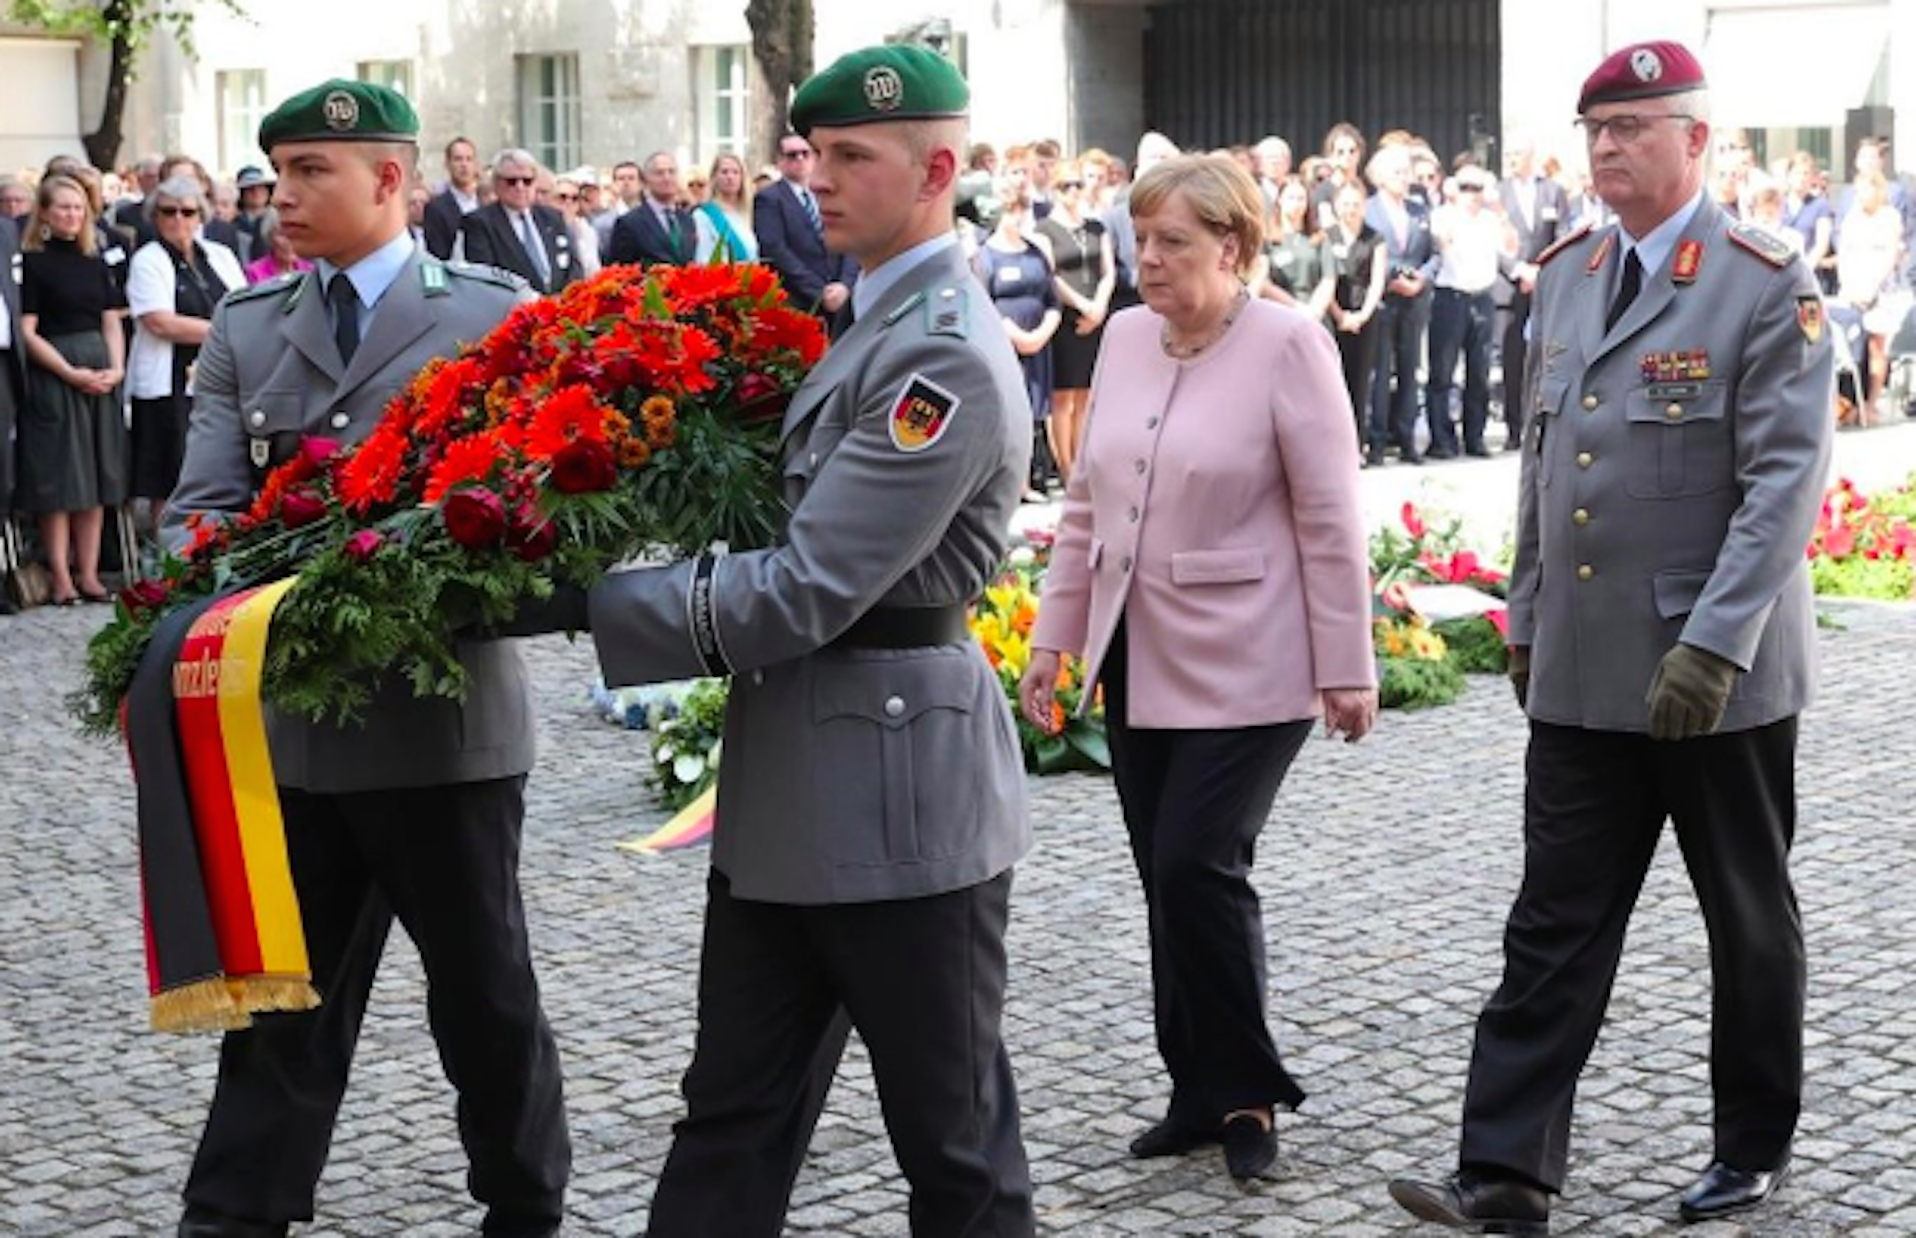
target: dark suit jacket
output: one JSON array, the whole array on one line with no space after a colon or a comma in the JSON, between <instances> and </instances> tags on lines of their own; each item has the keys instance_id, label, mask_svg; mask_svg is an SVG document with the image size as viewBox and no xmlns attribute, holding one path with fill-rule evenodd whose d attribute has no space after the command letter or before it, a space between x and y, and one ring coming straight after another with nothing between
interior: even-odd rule
<instances>
[{"instance_id":1,"label":"dark suit jacket","mask_svg":"<svg viewBox=\"0 0 1916 1238\"><path fill-rule=\"evenodd\" d=\"M1494 297L1498 304L1510 304L1517 294L1513 273L1518 262L1530 263L1570 228L1572 216L1567 196L1561 185L1549 177L1535 178L1536 189L1532 217L1526 220L1520 207L1514 181L1508 178L1501 181L1498 188L1505 215L1517 235L1517 254L1499 257L1499 278L1494 290Z\"/></svg>"},{"instance_id":2,"label":"dark suit jacket","mask_svg":"<svg viewBox=\"0 0 1916 1238\"><path fill-rule=\"evenodd\" d=\"M608 264L679 265L690 263L695 256L697 241L696 224L687 212L673 211L673 234L668 236L651 204L647 199L618 218L612 229L610 251L606 258Z\"/></svg>"},{"instance_id":3,"label":"dark suit jacket","mask_svg":"<svg viewBox=\"0 0 1916 1238\"><path fill-rule=\"evenodd\" d=\"M442 260L450 259L465 212L451 190L447 189L432 197L425 208L424 224L425 244L429 253Z\"/></svg>"},{"instance_id":4,"label":"dark suit jacket","mask_svg":"<svg viewBox=\"0 0 1916 1238\"><path fill-rule=\"evenodd\" d=\"M1365 221L1380 237L1388 266L1387 281L1403 271L1416 270L1423 278L1427 292L1442 261L1431 232L1429 209L1415 198L1406 198L1407 228L1401 243L1394 232L1379 195L1373 195L1366 206ZM1397 295L1387 292L1386 297Z\"/></svg>"},{"instance_id":5,"label":"dark suit jacket","mask_svg":"<svg viewBox=\"0 0 1916 1238\"><path fill-rule=\"evenodd\" d=\"M459 226L464 242L465 260L492 266L518 274L538 292L553 292L579 279L581 270L564 217L554 208L536 205L531 208L532 218L545 247L550 271L550 280L541 280L504 206L494 202L463 217Z\"/></svg>"},{"instance_id":6,"label":"dark suit jacket","mask_svg":"<svg viewBox=\"0 0 1916 1238\"><path fill-rule=\"evenodd\" d=\"M829 253L789 183L782 180L757 192L753 200L753 223L759 246L760 260L778 272L795 307L815 311L826 283L839 282L849 287L854 283L855 265L843 256Z\"/></svg>"}]
</instances>

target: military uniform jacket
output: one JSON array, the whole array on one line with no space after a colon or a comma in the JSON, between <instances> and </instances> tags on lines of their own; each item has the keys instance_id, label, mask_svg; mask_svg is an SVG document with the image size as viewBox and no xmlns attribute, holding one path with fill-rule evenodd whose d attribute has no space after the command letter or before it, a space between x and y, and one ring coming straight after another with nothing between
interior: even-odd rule
<instances>
[{"instance_id":1,"label":"military uniform jacket","mask_svg":"<svg viewBox=\"0 0 1916 1238\"><path fill-rule=\"evenodd\" d=\"M1727 731L1754 728L1800 712L1813 692L1815 623L1805 551L1819 507L1831 447L1832 349L1813 278L1800 260L1704 200L1660 271L1646 272L1639 296L1608 333L1603 323L1619 274L1621 248L1615 225L1574 236L1547 262L1537 284L1527 390L1532 409L1523 455L1516 557L1509 598L1509 642L1532 648L1527 712L1538 721L1606 730L1648 731L1646 694L1659 660L1679 639L1742 667L1721 727Z\"/></svg>"},{"instance_id":2,"label":"military uniform jacket","mask_svg":"<svg viewBox=\"0 0 1916 1238\"><path fill-rule=\"evenodd\" d=\"M231 513L249 506L267 468L291 458L303 436L331 437L349 445L370 433L388 402L427 362L483 337L529 292L509 276L461 264L449 265L415 251L385 294L349 366L341 363L316 272L291 275L228 296L219 304L198 362L195 401L180 480L167 508L166 541L176 549L185 539L184 519L195 512ZM284 787L332 793L486 780L526 773L533 763L535 731L525 669L514 642L471 642L460 649L468 680L464 706L441 698L415 699L409 684L395 680L382 684L361 725L323 726L269 712L267 732L277 781Z\"/></svg>"},{"instance_id":3,"label":"military uniform jacket","mask_svg":"<svg viewBox=\"0 0 1916 1238\"><path fill-rule=\"evenodd\" d=\"M826 645L872 608L946 606L969 603L998 568L1029 463L1030 413L1020 369L991 302L974 283L955 244L910 270L840 338L796 394L784 419L784 487L792 511L783 544L769 549L615 574L591 591L592 626L606 680L612 685L732 672L712 860L742 899L797 904L864 902L931 895L977 884L1009 868L1030 845L1021 752L1003 690L975 642L904 649L845 649Z\"/></svg>"}]
</instances>

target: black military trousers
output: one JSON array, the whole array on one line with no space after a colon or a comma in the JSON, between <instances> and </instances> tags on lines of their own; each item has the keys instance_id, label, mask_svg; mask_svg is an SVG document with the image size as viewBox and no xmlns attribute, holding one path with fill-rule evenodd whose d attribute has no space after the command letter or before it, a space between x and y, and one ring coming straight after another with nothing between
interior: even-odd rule
<instances>
[{"instance_id":1,"label":"black military trousers","mask_svg":"<svg viewBox=\"0 0 1916 1238\"><path fill-rule=\"evenodd\" d=\"M1232 1111L1272 1106L1296 1107L1305 1095L1285 1068L1266 1021L1266 950L1260 902L1249 880L1257 837L1266 823L1284 776L1312 729L1310 720L1216 730L1133 729L1124 723L1129 695L1125 631L1121 622L1101 670L1115 782L1147 908L1156 1036L1173 1087L1167 1118L1190 1129L1214 1130Z\"/></svg>"},{"instance_id":2,"label":"black military trousers","mask_svg":"<svg viewBox=\"0 0 1916 1238\"><path fill-rule=\"evenodd\" d=\"M1806 967L1802 928L1787 865L1796 822L1794 764L1797 723L1794 717L1759 728L1677 742L1533 722L1526 762L1524 878L1505 931L1505 976L1479 1018L1465 1101L1460 1160L1464 1167L1517 1174L1555 1192L1563 1185L1575 1086L1603 1023L1629 920L1666 819L1670 819L1707 927L1713 984L1711 1060L1716 1158L1748 1171L1774 1168L1787 1155L1800 1109Z\"/></svg>"},{"instance_id":3,"label":"black military trousers","mask_svg":"<svg viewBox=\"0 0 1916 1238\"><path fill-rule=\"evenodd\" d=\"M834 1063L843 1038L841 1006L869 1051L880 1106L896 1157L910 1185L909 1221L914 1238L1027 1238L1036 1229L1011 1067L999 1033L1006 980L1005 934L1011 873L946 894L888 902L798 906L737 899L723 873L710 874L699 984L697 1044L682 1086L687 1104L652 1203L648 1232L651 1238L776 1238L781 1233L796 1166L811 1132L817 1106L809 1102L821 1064Z\"/></svg>"},{"instance_id":4,"label":"black military trousers","mask_svg":"<svg viewBox=\"0 0 1916 1238\"><path fill-rule=\"evenodd\" d=\"M470 1164L469 1189L488 1209L483 1233L512 1238L556 1232L571 1161L557 1045L542 1012L529 949L518 875L525 777L337 796L281 789L288 847L321 1006L315 1011L261 1016L252 1028L224 1036L213 1105L184 1194L190 1207L230 1217L273 1223L309 1219L378 963L395 915L419 949L428 985L428 1018L444 1069L457 1094L457 1124Z\"/></svg>"}]
</instances>

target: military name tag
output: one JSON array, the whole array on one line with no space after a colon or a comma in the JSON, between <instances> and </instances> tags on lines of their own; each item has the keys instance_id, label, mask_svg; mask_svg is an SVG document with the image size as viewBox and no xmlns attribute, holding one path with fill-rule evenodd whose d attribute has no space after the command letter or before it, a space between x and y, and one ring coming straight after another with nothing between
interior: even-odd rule
<instances>
[{"instance_id":1,"label":"military name tag","mask_svg":"<svg viewBox=\"0 0 1916 1238\"><path fill-rule=\"evenodd\" d=\"M960 398L915 372L909 377L893 405L888 418L889 434L894 445L900 452L913 453L928 449L944 435L961 402Z\"/></svg>"},{"instance_id":2,"label":"military name tag","mask_svg":"<svg viewBox=\"0 0 1916 1238\"><path fill-rule=\"evenodd\" d=\"M1647 397L1654 401L1663 401L1693 399L1698 398L1702 392L1702 384L1691 382L1651 383L1646 389Z\"/></svg>"}]
</instances>

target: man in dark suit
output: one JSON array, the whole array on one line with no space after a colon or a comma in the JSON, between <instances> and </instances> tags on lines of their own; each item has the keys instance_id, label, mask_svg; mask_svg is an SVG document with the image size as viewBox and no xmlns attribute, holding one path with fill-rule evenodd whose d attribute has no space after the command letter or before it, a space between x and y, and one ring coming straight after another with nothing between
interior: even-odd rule
<instances>
[{"instance_id":1,"label":"man in dark suit","mask_svg":"<svg viewBox=\"0 0 1916 1238\"><path fill-rule=\"evenodd\" d=\"M1383 464L1387 446L1394 442L1404 463L1421 465L1423 458L1416 446L1415 431L1421 390L1417 375L1433 305L1432 284L1441 260L1432 236L1429 208L1409 196L1413 159L1408 146L1380 148L1367 171L1376 191L1366 207L1366 222L1384 238L1388 265L1387 291L1377 313L1379 348L1371 395L1367 461L1374 466Z\"/></svg>"},{"instance_id":2,"label":"man in dark suit","mask_svg":"<svg viewBox=\"0 0 1916 1238\"><path fill-rule=\"evenodd\" d=\"M829 318L845 304L855 279L853 265L843 256L827 251L818 210L808 187L816 155L809 141L797 134L785 134L779 144L779 166L783 179L753 196L753 221L761 260L778 272L794 304Z\"/></svg>"},{"instance_id":3,"label":"man in dark suit","mask_svg":"<svg viewBox=\"0 0 1916 1238\"><path fill-rule=\"evenodd\" d=\"M455 137L444 149L448 178L447 187L428 202L423 225L426 249L434 256L443 260L451 258L463 218L480 208L479 187L479 165L476 147L465 137Z\"/></svg>"},{"instance_id":4,"label":"man in dark suit","mask_svg":"<svg viewBox=\"0 0 1916 1238\"><path fill-rule=\"evenodd\" d=\"M526 776L534 761L535 728L525 666L510 641L462 642L468 689L463 703L414 698L409 685L388 683L377 693L361 727L325 725L269 710L268 737L319 1009L260 1016L251 1028L225 1035L211 1111L187 1185L178 1238L285 1238L290 1223L309 1219L378 964L395 917L417 945L427 973L431 1031L457 1098L458 1129L470 1163L468 1189L487 1211L479 1232L499 1238L550 1238L558 1233L570 1161L557 1047L540 1005L518 875ZM181 478L168 506L162 538L176 551L187 538L186 520L244 510L270 467L291 457L309 434L356 443L377 425L391 392L427 363L485 335L530 294L514 277L467 264L444 264L417 249L407 231L406 189L415 172L417 116L401 95L373 84L332 80L288 100L263 120L259 139L279 174L274 203L315 269L230 294L217 308L197 368L196 400Z\"/></svg>"},{"instance_id":5,"label":"man in dark suit","mask_svg":"<svg viewBox=\"0 0 1916 1238\"><path fill-rule=\"evenodd\" d=\"M493 181L496 201L465 216L458 225L465 259L518 274L538 292L555 292L578 279L581 272L564 217L555 209L534 202L538 163L528 151L509 148L494 160Z\"/></svg>"},{"instance_id":6,"label":"man in dark suit","mask_svg":"<svg viewBox=\"0 0 1916 1238\"><path fill-rule=\"evenodd\" d=\"M1521 445L1524 425L1523 384L1527 357L1525 335L1538 268L1536 259L1570 228L1570 209L1564 189L1552 179L1537 174L1534 143L1525 135L1511 135L1505 150L1505 177L1498 188L1504 214L1517 236L1516 253L1499 258L1499 277L1493 288L1501 346L1506 450L1515 450Z\"/></svg>"},{"instance_id":7,"label":"man in dark suit","mask_svg":"<svg viewBox=\"0 0 1916 1238\"><path fill-rule=\"evenodd\" d=\"M25 375L24 359L25 351L20 334L20 289L17 271L20 258L17 228L10 218L0 217L0 523L8 519L11 509L14 463L12 443L17 410L24 391ZM15 609L4 592L0 590L0 614L11 614Z\"/></svg>"},{"instance_id":8,"label":"man in dark suit","mask_svg":"<svg viewBox=\"0 0 1916 1238\"><path fill-rule=\"evenodd\" d=\"M160 156L147 156L139 161L135 169L137 189L116 205L110 205L109 213L113 224L128 229L137 237L145 224L143 200L154 191L161 179L165 161Z\"/></svg>"},{"instance_id":9,"label":"man in dark suit","mask_svg":"<svg viewBox=\"0 0 1916 1238\"><path fill-rule=\"evenodd\" d=\"M660 151L648 157L643 167L644 197L616 221L612 229L609 264L682 265L693 261L697 246L696 227L689 214L679 207L680 187L676 158L668 152Z\"/></svg>"}]
</instances>

